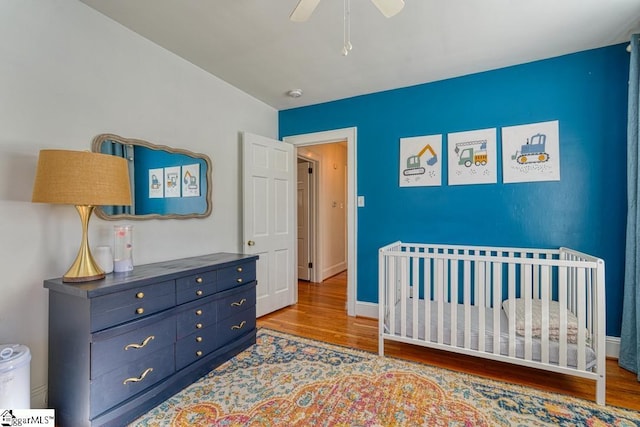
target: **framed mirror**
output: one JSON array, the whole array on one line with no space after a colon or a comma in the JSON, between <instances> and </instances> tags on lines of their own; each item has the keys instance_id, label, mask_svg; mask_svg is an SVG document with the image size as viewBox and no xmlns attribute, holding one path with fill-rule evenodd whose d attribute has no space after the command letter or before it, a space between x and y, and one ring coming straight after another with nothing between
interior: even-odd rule
<instances>
[{"instance_id":1,"label":"framed mirror","mask_svg":"<svg viewBox=\"0 0 640 427\"><path fill-rule=\"evenodd\" d=\"M132 206L99 206L94 210L101 219L111 220L128 219L134 220L149 219L184 219L208 217L212 211L211 196L211 183L212 165L208 156L181 149L155 144L139 139L125 138L112 134L100 134L92 140L92 151L122 157L128 160L131 184Z\"/></svg>"}]
</instances>

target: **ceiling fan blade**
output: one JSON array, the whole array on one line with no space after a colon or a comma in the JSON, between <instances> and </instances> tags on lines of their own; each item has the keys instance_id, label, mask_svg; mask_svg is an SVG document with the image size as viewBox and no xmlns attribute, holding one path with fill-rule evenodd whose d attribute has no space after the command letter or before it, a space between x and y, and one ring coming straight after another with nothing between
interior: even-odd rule
<instances>
[{"instance_id":1,"label":"ceiling fan blade","mask_svg":"<svg viewBox=\"0 0 640 427\"><path fill-rule=\"evenodd\" d=\"M374 4L386 18L390 18L398 13L403 9L404 5L404 0L371 0Z\"/></svg>"},{"instance_id":2,"label":"ceiling fan blade","mask_svg":"<svg viewBox=\"0 0 640 427\"><path fill-rule=\"evenodd\" d=\"M320 0L300 0L290 15L290 20L294 22L302 22L307 21L317 6Z\"/></svg>"}]
</instances>

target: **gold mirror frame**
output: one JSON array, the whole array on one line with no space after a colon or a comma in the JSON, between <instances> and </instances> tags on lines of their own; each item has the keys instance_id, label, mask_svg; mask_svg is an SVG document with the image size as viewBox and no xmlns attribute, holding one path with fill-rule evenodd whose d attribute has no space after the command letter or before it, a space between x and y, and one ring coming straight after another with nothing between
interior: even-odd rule
<instances>
[{"instance_id":1,"label":"gold mirror frame","mask_svg":"<svg viewBox=\"0 0 640 427\"><path fill-rule=\"evenodd\" d=\"M92 152L101 153L102 144L106 141L114 141L124 145L141 146L153 150L162 151L173 154L178 154L187 156L204 161L206 165L205 177L206 179L206 210L202 213L180 214L171 213L165 214L160 214L156 213L139 215L135 214L106 214L101 206L96 207L95 212L97 216L105 220L119 220L123 219L134 220L159 219L181 219L204 218L210 216L212 209L212 203L211 199L212 189L212 164L210 159L207 155L199 153L195 153L188 150L161 145L154 144L144 140L130 138L126 138L113 134L102 134L95 136L92 142ZM136 190L132 187L132 194Z\"/></svg>"}]
</instances>

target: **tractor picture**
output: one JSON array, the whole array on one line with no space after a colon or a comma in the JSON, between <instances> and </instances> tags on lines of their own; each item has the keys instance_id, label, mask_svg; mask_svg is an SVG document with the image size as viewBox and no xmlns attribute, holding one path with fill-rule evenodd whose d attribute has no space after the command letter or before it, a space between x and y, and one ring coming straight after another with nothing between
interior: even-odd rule
<instances>
[{"instance_id":1,"label":"tractor picture","mask_svg":"<svg viewBox=\"0 0 640 427\"><path fill-rule=\"evenodd\" d=\"M538 133L527 139L526 143L520 147L522 148L510 157L512 160L516 160L518 164L540 163L548 161L549 157L548 153L545 152L546 138L545 134Z\"/></svg>"},{"instance_id":2,"label":"tractor picture","mask_svg":"<svg viewBox=\"0 0 640 427\"><path fill-rule=\"evenodd\" d=\"M412 155L407 158L406 165L406 169L403 170L403 175L407 176L424 174L426 170L421 164L421 158L428 150L431 156L426 162L427 165L432 166L437 163L437 156L431 145L428 144L422 148L422 150L416 155Z\"/></svg>"},{"instance_id":3,"label":"tractor picture","mask_svg":"<svg viewBox=\"0 0 640 427\"><path fill-rule=\"evenodd\" d=\"M471 141L456 143L454 152L458 155L458 164L467 167L475 164L477 166L486 166L488 160L487 149L486 151L487 144L487 140L479 140L475 141Z\"/></svg>"}]
</instances>

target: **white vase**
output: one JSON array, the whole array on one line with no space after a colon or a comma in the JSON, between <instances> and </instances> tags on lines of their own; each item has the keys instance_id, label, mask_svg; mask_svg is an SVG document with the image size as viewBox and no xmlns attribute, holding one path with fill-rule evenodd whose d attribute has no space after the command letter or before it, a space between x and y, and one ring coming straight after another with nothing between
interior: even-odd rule
<instances>
[{"instance_id":1,"label":"white vase","mask_svg":"<svg viewBox=\"0 0 640 427\"><path fill-rule=\"evenodd\" d=\"M110 246L98 246L93 250L93 255L94 259L107 275L108 274L114 271L114 263L113 258L112 251Z\"/></svg>"}]
</instances>

